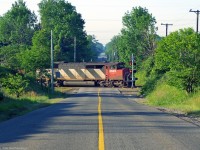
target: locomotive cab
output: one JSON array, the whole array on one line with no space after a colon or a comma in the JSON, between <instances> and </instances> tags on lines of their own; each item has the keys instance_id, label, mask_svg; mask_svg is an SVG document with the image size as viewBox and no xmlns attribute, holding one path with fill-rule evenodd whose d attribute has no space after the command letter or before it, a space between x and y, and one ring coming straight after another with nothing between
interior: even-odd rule
<instances>
[{"instance_id":1,"label":"locomotive cab","mask_svg":"<svg viewBox=\"0 0 200 150\"><path fill-rule=\"evenodd\" d=\"M130 72L129 68L126 68L124 63L112 63L107 67L106 74L107 84L110 86L115 86L119 87L128 86L128 84L130 81Z\"/></svg>"}]
</instances>

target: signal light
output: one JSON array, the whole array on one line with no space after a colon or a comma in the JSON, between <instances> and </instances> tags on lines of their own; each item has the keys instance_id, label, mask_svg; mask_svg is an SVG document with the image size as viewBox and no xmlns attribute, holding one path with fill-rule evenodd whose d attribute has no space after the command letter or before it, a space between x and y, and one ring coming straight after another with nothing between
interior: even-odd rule
<instances>
[{"instance_id":1,"label":"signal light","mask_svg":"<svg viewBox=\"0 0 200 150\"><path fill-rule=\"evenodd\" d=\"M137 72L135 68L132 72L132 70L130 70L130 73L136 73Z\"/></svg>"}]
</instances>

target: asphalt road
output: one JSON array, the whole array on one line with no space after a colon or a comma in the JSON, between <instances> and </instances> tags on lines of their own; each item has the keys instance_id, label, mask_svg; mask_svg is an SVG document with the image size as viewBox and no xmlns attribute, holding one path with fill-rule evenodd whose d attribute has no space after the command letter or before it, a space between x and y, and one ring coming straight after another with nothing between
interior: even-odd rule
<instances>
[{"instance_id":1,"label":"asphalt road","mask_svg":"<svg viewBox=\"0 0 200 150\"><path fill-rule=\"evenodd\" d=\"M101 123L103 130L103 138L101 143L106 150L186 150L200 150L200 128L192 124L170 115L159 111L157 109L145 106L134 102L134 99L127 99L119 93L117 89L107 88L100 88L89 87L85 88L80 88L77 94L54 105L34 111L26 115L15 118L4 122L0 124L0 150L80 150L97 150L99 145L99 127ZM100 115L102 118L102 122L99 122ZM99 107L99 103L101 103L101 107ZM101 112L97 109L101 108Z\"/></svg>"}]
</instances>

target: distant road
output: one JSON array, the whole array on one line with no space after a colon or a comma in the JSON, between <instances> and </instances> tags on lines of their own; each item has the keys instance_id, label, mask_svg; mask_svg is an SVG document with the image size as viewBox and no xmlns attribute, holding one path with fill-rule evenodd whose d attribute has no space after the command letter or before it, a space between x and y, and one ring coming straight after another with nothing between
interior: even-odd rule
<instances>
[{"instance_id":1,"label":"distant road","mask_svg":"<svg viewBox=\"0 0 200 150\"><path fill-rule=\"evenodd\" d=\"M0 150L96 150L100 149L111 150L200 150L200 128L192 124L170 115L159 111L156 109L139 104L133 101L135 99L127 99L119 93L117 89L109 88L100 88L88 87L86 88L80 88L77 94L71 97L66 99L59 103L51 106L34 111L26 115L22 116L0 123Z\"/></svg>"}]
</instances>

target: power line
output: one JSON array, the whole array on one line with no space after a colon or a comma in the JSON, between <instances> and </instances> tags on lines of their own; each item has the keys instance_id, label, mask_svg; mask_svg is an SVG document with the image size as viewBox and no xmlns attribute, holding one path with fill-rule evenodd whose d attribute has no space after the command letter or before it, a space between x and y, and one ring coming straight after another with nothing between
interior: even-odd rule
<instances>
[{"instance_id":1,"label":"power line","mask_svg":"<svg viewBox=\"0 0 200 150\"><path fill-rule=\"evenodd\" d=\"M88 23L88 21L93 22L91 21L99 22L104 21L102 22L107 21L109 21L112 22L110 21L115 22L121 21L119 22L123 21L119 19L85 19Z\"/></svg>"},{"instance_id":2,"label":"power line","mask_svg":"<svg viewBox=\"0 0 200 150\"><path fill-rule=\"evenodd\" d=\"M122 22L122 19L86 19L88 18L84 19L86 22L102 22L100 21L105 22L103 21L109 22L107 21L112 22ZM183 22L184 21L185 22L187 20L184 19L170 19L166 20L155 20L159 22L166 21L170 21ZM194 19L186 19L188 20L187 21L191 21Z\"/></svg>"},{"instance_id":3,"label":"power line","mask_svg":"<svg viewBox=\"0 0 200 150\"><path fill-rule=\"evenodd\" d=\"M166 27L166 37L168 34L168 27L169 25L173 25L174 24L170 24L166 23L166 24L161 23L161 25L165 25Z\"/></svg>"},{"instance_id":4,"label":"power line","mask_svg":"<svg viewBox=\"0 0 200 150\"><path fill-rule=\"evenodd\" d=\"M108 32L106 33L111 32L122 31L120 29L118 30L87 30L87 32Z\"/></svg>"},{"instance_id":5,"label":"power line","mask_svg":"<svg viewBox=\"0 0 200 150\"><path fill-rule=\"evenodd\" d=\"M189 12L193 12L197 14L197 20L196 31L198 34L198 27L199 19L199 15L200 11L199 10L193 11L191 8Z\"/></svg>"},{"instance_id":6,"label":"power line","mask_svg":"<svg viewBox=\"0 0 200 150\"><path fill-rule=\"evenodd\" d=\"M168 20L164 19L166 20L155 20L157 21L161 21L159 22L166 21L173 21L180 22L184 21L185 23L186 20L184 19L166 19ZM194 19L187 19L187 20L188 21L192 21Z\"/></svg>"}]
</instances>

